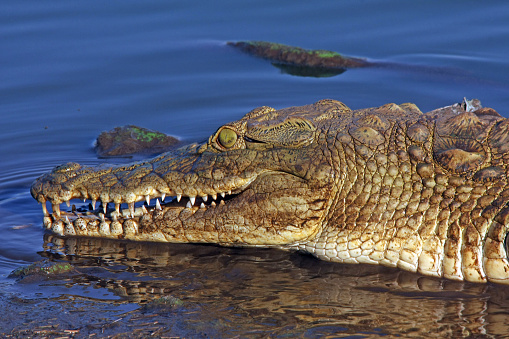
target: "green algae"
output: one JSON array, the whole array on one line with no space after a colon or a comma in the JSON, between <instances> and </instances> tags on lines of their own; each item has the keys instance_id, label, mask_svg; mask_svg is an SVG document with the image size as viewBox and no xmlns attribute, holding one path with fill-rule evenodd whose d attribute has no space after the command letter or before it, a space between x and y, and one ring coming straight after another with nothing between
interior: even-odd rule
<instances>
[{"instance_id":1,"label":"green algae","mask_svg":"<svg viewBox=\"0 0 509 339\"><path fill-rule=\"evenodd\" d=\"M267 48L274 51L285 52L295 54L305 54L315 56L322 58L327 58L342 57L341 54L333 51L325 50L311 50L298 47L291 46L283 44L270 42L260 41L246 41L245 43L258 48Z\"/></svg>"},{"instance_id":2,"label":"green algae","mask_svg":"<svg viewBox=\"0 0 509 339\"><path fill-rule=\"evenodd\" d=\"M336 52L325 50L318 50L313 52L319 56L319 57L323 58L327 58L342 57L341 54L340 54Z\"/></svg>"},{"instance_id":3,"label":"green algae","mask_svg":"<svg viewBox=\"0 0 509 339\"><path fill-rule=\"evenodd\" d=\"M131 129L134 138L140 141L145 142L151 142L155 140L163 141L166 137L166 134L159 132L152 131L132 126Z\"/></svg>"},{"instance_id":4,"label":"green algae","mask_svg":"<svg viewBox=\"0 0 509 339\"><path fill-rule=\"evenodd\" d=\"M74 270L74 266L68 263L57 263L44 260L29 265L20 267L12 271L9 275L10 278L14 278L23 279L29 276L47 276L56 275L69 272Z\"/></svg>"},{"instance_id":5,"label":"green algae","mask_svg":"<svg viewBox=\"0 0 509 339\"><path fill-rule=\"evenodd\" d=\"M176 297L169 295L171 296L164 296L153 301L152 303L155 305L165 305L174 307L178 307L184 305L184 302L180 299Z\"/></svg>"},{"instance_id":6,"label":"green algae","mask_svg":"<svg viewBox=\"0 0 509 339\"><path fill-rule=\"evenodd\" d=\"M178 309L184 307L185 303L179 298L169 295L167 295L153 300L147 304L143 305L143 311L154 312L170 311Z\"/></svg>"}]
</instances>

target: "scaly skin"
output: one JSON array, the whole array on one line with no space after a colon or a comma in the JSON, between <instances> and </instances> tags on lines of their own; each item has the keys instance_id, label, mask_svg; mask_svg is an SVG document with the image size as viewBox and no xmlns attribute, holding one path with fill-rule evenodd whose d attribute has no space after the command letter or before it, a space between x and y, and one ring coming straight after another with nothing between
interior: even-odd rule
<instances>
[{"instance_id":1,"label":"scaly skin","mask_svg":"<svg viewBox=\"0 0 509 339\"><path fill-rule=\"evenodd\" d=\"M255 109L239 120L222 126L203 144L193 144L146 161L120 166L85 167L73 162L57 167L33 182L31 195L43 205L45 227L60 235L77 235L150 241L208 243L230 246L260 246L302 250L328 261L380 264L432 276L477 282L509 283L509 265L504 243L509 223L509 189L507 182L509 155L509 122L492 109L480 107L477 101L468 101L424 114L413 104L388 104L380 107L352 111L340 101L323 100L311 105L277 110L267 107ZM77 198L103 202L97 210L64 212L60 210L59 204ZM171 196L175 196L172 202L161 204L159 200ZM53 205L53 213L49 215L45 206L48 201ZM127 204L127 209L120 211L120 204ZM116 208L107 209L111 201ZM147 205L135 204L147 200Z\"/></svg>"}]
</instances>

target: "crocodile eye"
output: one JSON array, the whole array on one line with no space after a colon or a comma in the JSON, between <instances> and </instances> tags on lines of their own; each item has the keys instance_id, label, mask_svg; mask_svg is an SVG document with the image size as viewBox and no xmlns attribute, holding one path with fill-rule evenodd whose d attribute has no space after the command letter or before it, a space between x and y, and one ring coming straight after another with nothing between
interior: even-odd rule
<instances>
[{"instance_id":1,"label":"crocodile eye","mask_svg":"<svg viewBox=\"0 0 509 339\"><path fill-rule=\"evenodd\" d=\"M230 148L235 144L237 139L237 136L236 132L228 128L225 128L220 131L218 138L219 143L224 147L226 148Z\"/></svg>"}]
</instances>

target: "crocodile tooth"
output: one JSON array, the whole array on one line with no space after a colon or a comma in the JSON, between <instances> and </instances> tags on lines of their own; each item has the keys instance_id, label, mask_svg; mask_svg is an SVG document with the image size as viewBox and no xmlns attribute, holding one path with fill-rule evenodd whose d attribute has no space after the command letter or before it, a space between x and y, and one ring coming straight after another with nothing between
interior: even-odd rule
<instances>
[{"instance_id":1,"label":"crocodile tooth","mask_svg":"<svg viewBox=\"0 0 509 339\"><path fill-rule=\"evenodd\" d=\"M104 214L108 213L107 212L108 203L106 202L102 202L102 205Z\"/></svg>"},{"instance_id":2,"label":"crocodile tooth","mask_svg":"<svg viewBox=\"0 0 509 339\"><path fill-rule=\"evenodd\" d=\"M54 213L59 217L60 217L60 205L58 204L52 204L52 208Z\"/></svg>"},{"instance_id":3,"label":"crocodile tooth","mask_svg":"<svg viewBox=\"0 0 509 339\"><path fill-rule=\"evenodd\" d=\"M132 202L128 204L128 207L132 217L134 218L135 214L135 209L134 202Z\"/></svg>"},{"instance_id":4,"label":"crocodile tooth","mask_svg":"<svg viewBox=\"0 0 509 339\"><path fill-rule=\"evenodd\" d=\"M76 231L73 225L70 222L65 224L67 225L64 228L64 234L67 235L76 235Z\"/></svg>"},{"instance_id":5,"label":"crocodile tooth","mask_svg":"<svg viewBox=\"0 0 509 339\"><path fill-rule=\"evenodd\" d=\"M191 202L189 200L186 205L186 208L192 208Z\"/></svg>"},{"instance_id":6,"label":"crocodile tooth","mask_svg":"<svg viewBox=\"0 0 509 339\"><path fill-rule=\"evenodd\" d=\"M99 215L101 222L104 222L105 221L105 217L103 213L99 213Z\"/></svg>"},{"instance_id":7,"label":"crocodile tooth","mask_svg":"<svg viewBox=\"0 0 509 339\"><path fill-rule=\"evenodd\" d=\"M182 197L182 195L181 194L177 194L177 200L179 203Z\"/></svg>"},{"instance_id":8,"label":"crocodile tooth","mask_svg":"<svg viewBox=\"0 0 509 339\"><path fill-rule=\"evenodd\" d=\"M205 208L205 206L203 202L200 204L200 208Z\"/></svg>"},{"instance_id":9,"label":"crocodile tooth","mask_svg":"<svg viewBox=\"0 0 509 339\"><path fill-rule=\"evenodd\" d=\"M150 196L148 195L145 196L146 204L149 205L150 205Z\"/></svg>"},{"instance_id":10,"label":"crocodile tooth","mask_svg":"<svg viewBox=\"0 0 509 339\"><path fill-rule=\"evenodd\" d=\"M213 200L216 200L217 198L217 194L214 194L211 196Z\"/></svg>"},{"instance_id":11,"label":"crocodile tooth","mask_svg":"<svg viewBox=\"0 0 509 339\"><path fill-rule=\"evenodd\" d=\"M203 195L202 199L205 203L208 199L208 195L204 196Z\"/></svg>"},{"instance_id":12,"label":"crocodile tooth","mask_svg":"<svg viewBox=\"0 0 509 339\"><path fill-rule=\"evenodd\" d=\"M71 223L68 217L69 216L65 216L65 223L70 225Z\"/></svg>"},{"instance_id":13,"label":"crocodile tooth","mask_svg":"<svg viewBox=\"0 0 509 339\"><path fill-rule=\"evenodd\" d=\"M158 210L162 210L159 200L160 199L156 199L156 209Z\"/></svg>"},{"instance_id":14,"label":"crocodile tooth","mask_svg":"<svg viewBox=\"0 0 509 339\"><path fill-rule=\"evenodd\" d=\"M142 208L142 212L144 213L148 213L148 212L144 205L142 205L141 208Z\"/></svg>"},{"instance_id":15,"label":"crocodile tooth","mask_svg":"<svg viewBox=\"0 0 509 339\"><path fill-rule=\"evenodd\" d=\"M65 234L64 233L64 228L63 224L61 220L57 220L52 224L51 229L54 233L61 235Z\"/></svg>"},{"instance_id":16,"label":"crocodile tooth","mask_svg":"<svg viewBox=\"0 0 509 339\"><path fill-rule=\"evenodd\" d=\"M224 200L221 200L220 203L220 205L225 205L225 204Z\"/></svg>"},{"instance_id":17,"label":"crocodile tooth","mask_svg":"<svg viewBox=\"0 0 509 339\"><path fill-rule=\"evenodd\" d=\"M228 192L228 195L231 195L232 193L232 191L230 189Z\"/></svg>"},{"instance_id":18,"label":"crocodile tooth","mask_svg":"<svg viewBox=\"0 0 509 339\"><path fill-rule=\"evenodd\" d=\"M216 205L217 204L213 201L211 204L212 207L215 207Z\"/></svg>"},{"instance_id":19,"label":"crocodile tooth","mask_svg":"<svg viewBox=\"0 0 509 339\"><path fill-rule=\"evenodd\" d=\"M224 192L220 193L220 195L224 198L225 198L225 194L226 195Z\"/></svg>"},{"instance_id":20,"label":"crocodile tooth","mask_svg":"<svg viewBox=\"0 0 509 339\"><path fill-rule=\"evenodd\" d=\"M115 204L115 211L118 213L120 213L120 204L116 203Z\"/></svg>"},{"instance_id":21,"label":"crocodile tooth","mask_svg":"<svg viewBox=\"0 0 509 339\"><path fill-rule=\"evenodd\" d=\"M86 201L86 198L83 198L83 203L87 202Z\"/></svg>"},{"instance_id":22,"label":"crocodile tooth","mask_svg":"<svg viewBox=\"0 0 509 339\"><path fill-rule=\"evenodd\" d=\"M191 205L194 205L196 198L194 197L189 197Z\"/></svg>"},{"instance_id":23,"label":"crocodile tooth","mask_svg":"<svg viewBox=\"0 0 509 339\"><path fill-rule=\"evenodd\" d=\"M96 206L96 200L94 199L91 201L92 209L95 210Z\"/></svg>"},{"instance_id":24,"label":"crocodile tooth","mask_svg":"<svg viewBox=\"0 0 509 339\"><path fill-rule=\"evenodd\" d=\"M65 202L67 207L70 207L70 201L68 200L66 201Z\"/></svg>"},{"instance_id":25,"label":"crocodile tooth","mask_svg":"<svg viewBox=\"0 0 509 339\"><path fill-rule=\"evenodd\" d=\"M102 235L109 235L110 233L110 227L109 223L108 223L103 220L102 220L99 226L99 233Z\"/></svg>"},{"instance_id":26,"label":"crocodile tooth","mask_svg":"<svg viewBox=\"0 0 509 339\"><path fill-rule=\"evenodd\" d=\"M46 217L50 215L49 214L47 210L46 202L42 202L44 203L41 203L44 216Z\"/></svg>"},{"instance_id":27,"label":"crocodile tooth","mask_svg":"<svg viewBox=\"0 0 509 339\"><path fill-rule=\"evenodd\" d=\"M164 201L166 196L166 193L163 193L161 196L161 201L165 202Z\"/></svg>"}]
</instances>

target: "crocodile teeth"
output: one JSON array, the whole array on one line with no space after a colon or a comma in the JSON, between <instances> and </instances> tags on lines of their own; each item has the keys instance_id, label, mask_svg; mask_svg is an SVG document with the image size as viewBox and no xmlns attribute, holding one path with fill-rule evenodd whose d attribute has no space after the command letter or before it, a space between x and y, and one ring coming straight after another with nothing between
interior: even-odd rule
<instances>
[{"instance_id":1,"label":"crocodile teeth","mask_svg":"<svg viewBox=\"0 0 509 339\"><path fill-rule=\"evenodd\" d=\"M65 223L67 224L71 224L70 220L69 220L68 216L65 216Z\"/></svg>"},{"instance_id":2,"label":"crocodile teeth","mask_svg":"<svg viewBox=\"0 0 509 339\"><path fill-rule=\"evenodd\" d=\"M108 204L107 202L102 202L102 205L104 214L106 214L107 210Z\"/></svg>"},{"instance_id":3,"label":"crocodile teeth","mask_svg":"<svg viewBox=\"0 0 509 339\"><path fill-rule=\"evenodd\" d=\"M142 208L142 212L144 213L148 213L147 210L143 204L141 207Z\"/></svg>"},{"instance_id":4,"label":"crocodile teeth","mask_svg":"<svg viewBox=\"0 0 509 339\"><path fill-rule=\"evenodd\" d=\"M59 217L60 217L60 205L58 204L52 204L52 208L54 213Z\"/></svg>"},{"instance_id":5,"label":"crocodile teeth","mask_svg":"<svg viewBox=\"0 0 509 339\"><path fill-rule=\"evenodd\" d=\"M189 200L186 205L186 208L192 208L191 202Z\"/></svg>"},{"instance_id":6,"label":"crocodile teeth","mask_svg":"<svg viewBox=\"0 0 509 339\"><path fill-rule=\"evenodd\" d=\"M225 194L226 195L224 192L220 193L220 195L224 198L225 198Z\"/></svg>"},{"instance_id":7,"label":"crocodile teeth","mask_svg":"<svg viewBox=\"0 0 509 339\"><path fill-rule=\"evenodd\" d=\"M177 194L177 200L179 203L182 197L182 195L181 194Z\"/></svg>"},{"instance_id":8,"label":"crocodile teeth","mask_svg":"<svg viewBox=\"0 0 509 339\"><path fill-rule=\"evenodd\" d=\"M205 203L208 199L208 196L203 196L202 199Z\"/></svg>"},{"instance_id":9,"label":"crocodile teeth","mask_svg":"<svg viewBox=\"0 0 509 339\"><path fill-rule=\"evenodd\" d=\"M161 201L165 202L164 201L166 196L166 193L163 193L161 197Z\"/></svg>"},{"instance_id":10,"label":"crocodile teeth","mask_svg":"<svg viewBox=\"0 0 509 339\"><path fill-rule=\"evenodd\" d=\"M68 200L65 202L67 207L70 207L70 201Z\"/></svg>"},{"instance_id":11,"label":"crocodile teeth","mask_svg":"<svg viewBox=\"0 0 509 339\"><path fill-rule=\"evenodd\" d=\"M156 199L156 209L158 210L162 210L159 200L160 199Z\"/></svg>"},{"instance_id":12,"label":"crocodile teeth","mask_svg":"<svg viewBox=\"0 0 509 339\"><path fill-rule=\"evenodd\" d=\"M217 199L217 195L215 194L211 196L213 200L216 200Z\"/></svg>"},{"instance_id":13,"label":"crocodile teeth","mask_svg":"<svg viewBox=\"0 0 509 339\"><path fill-rule=\"evenodd\" d=\"M43 213L45 217L48 216L49 216L49 214L47 210L46 203L47 202L43 202L42 205L42 207Z\"/></svg>"},{"instance_id":14,"label":"crocodile teeth","mask_svg":"<svg viewBox=\"0 0 509 339\"><path fill-rule=\"evenodd\" d=\"M115 209L117 213L120 213L120 204L116 203L115 204Z\"/></svg>"},{"instance_id":15,"label":"crocodile teeth","mask_svg":"<svg viewBox=\"0 0 509 339\"><path fill-rule=\"evenodd\" d=\"M205 208L205 206L203 202L200 204L200 208Z\"/></svg>"},{"instance_id":16,"label":"crocodile teeth","mask_svg":"<svg viewBox=\"0 0 509 339\"><path fill-rule=\"evenodd\" d=\"M135 207L134 202L130 203L129 202L128 207L131 215L134 219L135 213Z\"/></svg>"},{"instance_id":17,"label":"crocodile teeth","mask_svg":"<svg viewBox=\"0 0 509 339\"><path fill-rule=\"evenodd\" d=\"M191 197L189 198L190 200L191 205L194 205L196 198L195 197Z\"/></svg>"},{"instance_id":18,"label":"crocodile teeth","mask_svg":"<svg viewBox=\"0 0 509 339\"><path fill-rule=\"evenodd\" d=\"M95 199L91 201L92 209L93 210L95 210L96 206L96 200Z\"/></svg>"},{"instance_id":19,"label":"crocodile teeth","mask_svg":"<svg viewBox=\"0 0 509 339\"><path fill-rule=\"evenodd\" d=\"M213 201L211 204L212 207L215 207L216 205L217 204Z\"/></svg>"},{"instance_id":20,"label":"crocodile teeth","mask_svg":"<svg viewBox=\"0 0 509 339\"><path fill-rule=\"evenodd\" d=\"M230 189L228 192L228 195L231 195L232 193L232 191Z\"/></svg>"},{"instance_id":21,"label":"crocodile teeth","mask_svg":"<svg viewBox=\"0 0 509 339\"><path fill-rule=\"evenodd\" d=\"M149 205L150 205L150 196L148 195L145 196L146 204Z\"/></svg>"}]
</instances>

